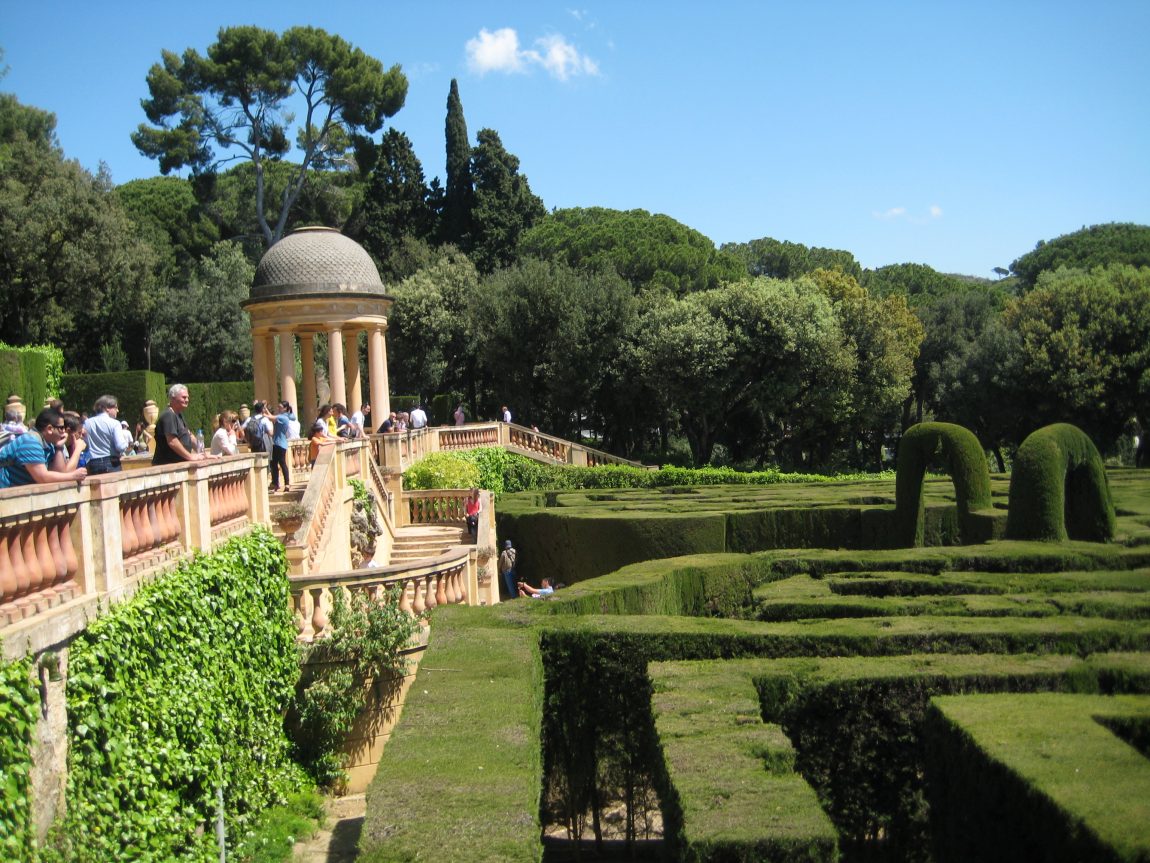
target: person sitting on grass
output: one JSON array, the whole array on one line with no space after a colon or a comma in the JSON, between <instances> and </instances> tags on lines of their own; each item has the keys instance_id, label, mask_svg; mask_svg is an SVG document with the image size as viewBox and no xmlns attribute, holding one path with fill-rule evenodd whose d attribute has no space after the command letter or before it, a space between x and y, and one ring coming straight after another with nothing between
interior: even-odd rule
<instances>
[{"instance_id":1,"label":"person sitting on grass","mask_svg":"<svg viewBox=\"0 0 1150 863\"><path fill-rule=\"evenodd\" d=\"M554 594L553 580L549 577L543 577L540 588L535 588L525 582L517 582L518 596L529 596L539 599L550 597Z\"/></svg>"}]
</instances>

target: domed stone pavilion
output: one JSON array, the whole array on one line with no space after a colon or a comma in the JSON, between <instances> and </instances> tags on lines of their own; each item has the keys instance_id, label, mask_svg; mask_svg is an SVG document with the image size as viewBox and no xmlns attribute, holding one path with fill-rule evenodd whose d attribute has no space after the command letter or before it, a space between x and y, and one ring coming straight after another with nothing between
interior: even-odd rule
<instances>
[{"instance_id":1,"label":"domed stone pavilion","mask_svg":"<svg viewBox=\"0 0 1150 863\"><path fill-rule=\"evenodd\" d=\"M362 246L333 228L311 227L296 230L272 246L259 262L248 300L242 304L250 315L253 344L254 391L257 399L289 401L305 424L315 417L318 405L313 342L317 336L327 338L328 354L327 376L330 386L332 403L344 403L351 413L361 409L363 384L359 361L358 338L360 331L367 333L369 396L374 415L386 418L390 410L384 335L393 298L387 294L373 261ZM297 400L294 349L298 338L302 363L302 399ZM276 363L278 337L279 374Z\"/></svg>"}]
</instances>

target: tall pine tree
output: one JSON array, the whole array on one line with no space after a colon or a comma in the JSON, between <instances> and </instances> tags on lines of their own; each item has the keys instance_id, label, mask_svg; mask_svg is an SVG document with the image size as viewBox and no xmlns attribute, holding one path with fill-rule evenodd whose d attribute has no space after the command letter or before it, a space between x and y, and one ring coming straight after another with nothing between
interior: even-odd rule
<instances>
[{"instance_id":1,"label":"tall pine tree","mask_svg":"<svg viewBox=\"0 0 1150 863\"><path fill-rule=\"evenodd\" d=\"M519 159L505 149L497 132L491 129L482 129L478 134L478 145L472 152L472 173L474 185L474 204L471 215L472 233L471 257L480 273L489 273L516 261L519 237L547 213L542 200L532 192L525 176L519 173Z\"/></svg>"},{"instance_id":2,"label":"tall pine tree","mask_svg":"<svg viewBox=\"0 0 1150 863\"><path fill-rule=\"evenodd\" d=\"M365 197L363 210L364 222L362 242L379 266L383 277L389 281L398 281L414 272L419 255L412 256L418 247L431 241L435 228L434 214L422 167L406 134L390 128L379 145L378 156Z\"/></svg>"},{"instance_id":3,"label":"tall pine tree","mask_svg":"<svg viewBox=\"0 0 1150 863\"><path fill-rule=\"evenodd\" d=\"M473 186L471 172L471 148L456 79L452 79L447 104L446 129L446 190L441 227L441 238L443 242L454 244L464 251L471 251L471 214L473 203Z\"/></svg>"}]
</instances>

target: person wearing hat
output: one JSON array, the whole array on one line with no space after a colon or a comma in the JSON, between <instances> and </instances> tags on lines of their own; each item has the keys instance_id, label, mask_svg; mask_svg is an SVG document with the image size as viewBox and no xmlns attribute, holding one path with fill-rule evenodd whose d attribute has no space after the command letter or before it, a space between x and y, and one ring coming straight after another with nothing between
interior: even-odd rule
<instances>
[{"instance_id":1,"label":"person wearing hat","mask_svg":"<svg viewBox=\"0 0 1150 863\"><path fill-rule=\"evenodd\" d=\"M499 571L504 584L507 589L508 598L515 598L518 594L515 577L516 553L510 540L505 540L504 548L499 558Z\"/></svg>"}]
</instances>

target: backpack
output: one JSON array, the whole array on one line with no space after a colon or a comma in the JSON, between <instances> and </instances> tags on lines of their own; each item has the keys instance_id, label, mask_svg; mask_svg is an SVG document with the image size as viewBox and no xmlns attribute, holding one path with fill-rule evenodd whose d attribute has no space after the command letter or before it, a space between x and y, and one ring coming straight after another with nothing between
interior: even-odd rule
<instances>
[{"instance_id":1,"label":"backpack","mask_svg":"<svg viewBox=\"0 0 1150 863\"><path fill-rule=\"evenodd\" d=\"M251 416L245 426L245 437L252 453L262 453L266 452L265 440L261 420L259 416Z\"/></svg>"}]
</instances>

